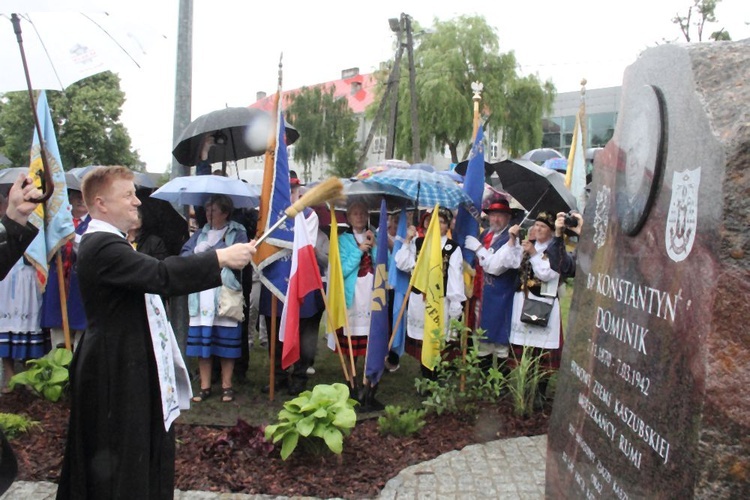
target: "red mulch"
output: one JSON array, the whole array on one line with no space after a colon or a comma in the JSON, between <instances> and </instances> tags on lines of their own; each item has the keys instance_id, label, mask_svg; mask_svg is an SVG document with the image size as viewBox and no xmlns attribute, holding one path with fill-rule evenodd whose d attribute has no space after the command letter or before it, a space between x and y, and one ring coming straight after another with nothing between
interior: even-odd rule
<instances>
[{"instance_id":1,"label":"red mulch","mask_svg":"<svg viewBox=\"0 0 750 500\"><path fill-rule=\"evenodd\" d=\"M235 444L216 445L217 441L231 429L208 426L177 425L176 489L277 495L358 498L376 496L389 480L406 467L434 458L443 453L499 438L546 434L550 408L527 419L514 417L509 406L503 403L497 405L484 405L470 415L432 415L427 417L427 425L417 434L407 437L381 436L378 431L377 419L369 419L359 422L350 436L345 439L342 455L316 456L295 451L286 462L281 461L278 449L266 456ZM24 414L41 423L40 427L11 441L19 463L19 480L58 482L62 461L68 417L67 402L52 403L39 399L25 390L17 390L0 398L0 412Z\"/></svg>"}]
</instances>

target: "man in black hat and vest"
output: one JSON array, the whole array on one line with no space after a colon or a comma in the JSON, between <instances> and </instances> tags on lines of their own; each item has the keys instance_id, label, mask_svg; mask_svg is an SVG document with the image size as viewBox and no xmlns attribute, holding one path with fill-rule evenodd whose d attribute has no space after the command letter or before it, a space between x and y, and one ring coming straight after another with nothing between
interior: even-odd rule
<instances>
[{"instance_id":1,"label":"man in black hat and vest","mask_svg":"<svg viewBox=\"0 0 750 500\"><path fill-rule=\"evenodd\" d=\"M520 225L510 226L512 211L507 201L501 198L492 201L485 206L484 211L487 215L489 223L488 229L481 233L479 239L468 235L465 240L465 247L476 253L475 296L479 296L474 311L475 319L474 326L483 329L485 337L480 341L479 354L483 359L481 367L490 368L493 354L503 360L509 356L509 342L514 294L516 288L518 272L522 258L522 250L519 239Z\"/></svg>"}]
</instances>

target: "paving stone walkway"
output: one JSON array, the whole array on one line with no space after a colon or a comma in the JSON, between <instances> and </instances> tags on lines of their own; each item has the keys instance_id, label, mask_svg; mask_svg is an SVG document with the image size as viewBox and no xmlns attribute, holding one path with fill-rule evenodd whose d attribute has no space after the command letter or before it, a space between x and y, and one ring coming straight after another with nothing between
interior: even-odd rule
<instances>
[{"instance_id":1,"label":"paving stone walkway","mask_svg":"<svg viewBox=\"0 0 750 500\"><path fill-rule=\"evenodd\" d=\"M468 446L462 450L449 452L434 459L406 468L388 482L378 498L385 500L428 499L467 499L484 498L536 500L544 498L546 449L547 445L547 435L515 438ZM0 500L54 500L57 485L47 482L21 482L15 482ZM190 491L184 492L175 490L175 500L273 500L290 498L265 495L252 495ZM290 497L294 499L301 499L306 497Z\"/></svg>"}]
</instances>

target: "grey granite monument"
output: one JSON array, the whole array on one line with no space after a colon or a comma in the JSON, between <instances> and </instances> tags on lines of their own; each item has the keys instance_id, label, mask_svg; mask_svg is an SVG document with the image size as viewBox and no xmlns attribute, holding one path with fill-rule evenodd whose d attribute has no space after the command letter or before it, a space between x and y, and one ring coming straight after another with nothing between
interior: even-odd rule
<instances>
[{"instance_id":1,"label":"grey granite monument","mask_svg":"<svg viewBox=\"0 0 750 500\"><path fill-rule=\"evenodd\" d=\"M646 51L625 71L622 103L613 140L598 154L578 254L578 266L563 358L550 426L546 476L547 498L750 498L750 40L686 45L663 45Z\"/></svg>"}]
</instances>

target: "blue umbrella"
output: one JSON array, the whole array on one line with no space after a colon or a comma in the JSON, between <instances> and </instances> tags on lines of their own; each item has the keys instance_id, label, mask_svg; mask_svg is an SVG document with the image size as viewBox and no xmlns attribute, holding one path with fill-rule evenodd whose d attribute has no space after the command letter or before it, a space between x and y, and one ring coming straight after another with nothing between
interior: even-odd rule
<instances>
[{"instance_id":1,"label":"blue umbrella","mask_svg":"<svg viewBox=\"0 0 750 500\"><path fill-rule=\"evenodd\" d=\"M425 164L416 164L408 169L394 168L377 173L366 179L359 181L365 184L391 185L401 190L420 206L432 206L438 204L447 208L453 209L464 203L471 203L469 196L450 178L435 171L433 167Z\"/></svg>"},{"instance_id":2,"label":"blue umbrella","mask_svg":"<svg viewBox=\"0 0 750 500\"><path fill-rule=\"evenodd\" d=\"M358 201L362 202L367 206L369 210L379 209L381 203L381 199L385 198L388 206L396 205L401 206L403 202L411 200L411 197L396 187L387 184L365 183L355 177L350 179L341 179L343 186L343 193L345 197L334 201L335 209L345 209L351 202ZM306 186L309 188L316 186L321 181L317 181Z\"/></svg>"},{"instance_id":3,"label":"blue umbrella","mask_svg":"<svg viewBox=\"0 0 750 500\"><path fill-rule=\"evenodd\" d=\"M567 172L567 160L563 158L554 158L543 161L542 167L546 168L560 172L564 174Z\"/></svg>"},{"instance_id":4,"label":"blue umbrella","mask_svg":"<svg viewBox=\"0 0 750 500\"><path fill-rule=\"evenodd\" d=\"M258 207L260 196L260 190L238 179L214 175L201 175L193 176L178 177L169 181L153 193L151 197L183 205L203 206L209 197L214 194L222 194L228 196L232 201L235 208L244 207Z\"/></svg>"},{"instance_id":5,"label":"blue umbrella","mask_svg":"<svg viewBox=\"0 0 750 500\"><path fill-rule=\"evenodd\" d=\"M438 171L438 173L447 177L456 182L462 183L464 180L464 176L460 174L453 170L447 170L443 171Z\"/></svg>"}]
</instances>

